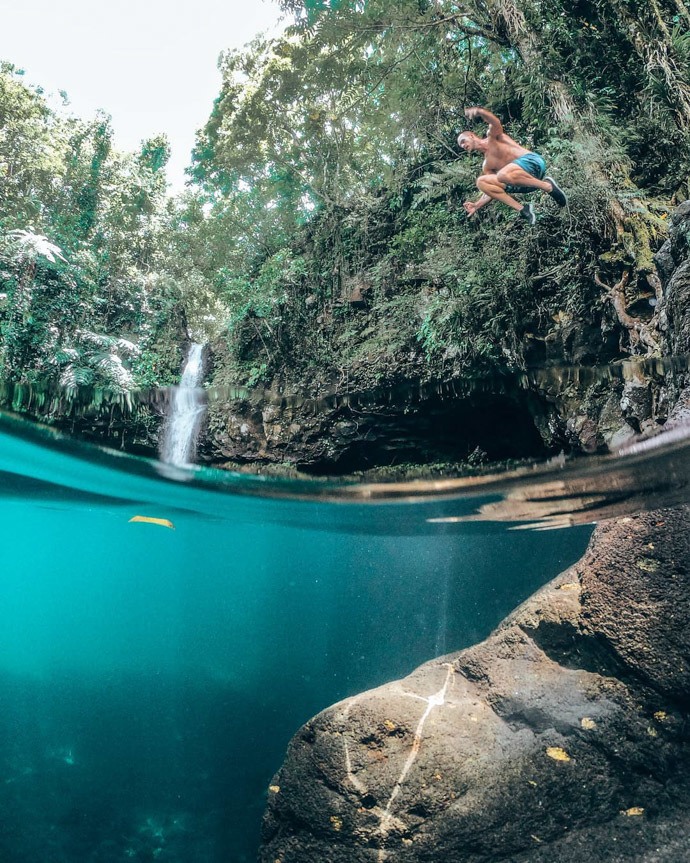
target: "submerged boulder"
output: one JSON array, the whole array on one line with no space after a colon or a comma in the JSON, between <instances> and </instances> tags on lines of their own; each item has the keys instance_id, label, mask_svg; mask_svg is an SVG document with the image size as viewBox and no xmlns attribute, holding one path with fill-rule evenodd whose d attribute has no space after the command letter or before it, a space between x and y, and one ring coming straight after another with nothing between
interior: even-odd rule
<instances>
[{"instance_id":1,"label":"submerged boulder","mask_svg":"<svg viewBox=\"0 0 690 863\"><path fill-rule=\"evenodd\" d=\"M690 509L683 507L624 518L598 526L584 558L520 607L483 643L425 664L406 677L332 706L307 723L291 742L285 762L270 786L260 860L264 863L423 863L486 863L509 860L513 863L587 863L594 860L676 863L690 858L690 742L686 731L690 698Z\"/></svg>"}]
</instances>

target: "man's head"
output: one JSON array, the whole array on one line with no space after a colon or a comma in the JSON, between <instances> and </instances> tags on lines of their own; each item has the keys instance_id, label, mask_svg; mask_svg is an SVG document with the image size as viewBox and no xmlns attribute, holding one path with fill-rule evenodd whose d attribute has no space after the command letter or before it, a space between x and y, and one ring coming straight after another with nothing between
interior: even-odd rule
<instances>
[{"instance_id":1,"label":"man's head","mask_svg":"<svg viewBox=\"0 0 690 863\"><path fill-rule=\"evenodd\" d=\"M471 131L462 131L457 138L457 142L460 147L467 152L471 152L477 149L480 149L480 145L481 139Z\"/></svg>"}]
</instances>

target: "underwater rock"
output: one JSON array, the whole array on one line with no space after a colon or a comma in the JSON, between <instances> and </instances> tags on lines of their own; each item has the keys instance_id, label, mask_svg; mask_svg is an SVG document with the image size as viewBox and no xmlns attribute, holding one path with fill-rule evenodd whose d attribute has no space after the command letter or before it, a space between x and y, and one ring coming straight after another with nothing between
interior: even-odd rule
<instances>
[{"instance_id":1,"label":"underwater rock","mask_svg":"<svg viewBox=\"0 0 690 863\"><path fill-rule=\"evenodd\" d=\"M427 663L407 677L333 705L306 724L292 740L284 764L270 786L260 860L264 863L414 863L448 861L455 863L590 863L594 860L676 863L690 858L690 744L686 731L690 686L690 509L683 507L620 519L598 526L584 558L512 613L487 640L473 647Z\"/></svg>"}]
</instances>

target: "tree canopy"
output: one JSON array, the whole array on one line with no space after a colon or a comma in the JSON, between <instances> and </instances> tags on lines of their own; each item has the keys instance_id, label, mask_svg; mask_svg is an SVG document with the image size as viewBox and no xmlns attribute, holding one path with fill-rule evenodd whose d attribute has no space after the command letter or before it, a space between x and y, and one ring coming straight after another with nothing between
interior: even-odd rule
<instances>
[{"instance_id":1,"label":"tree canopy","mask_svg":"<svg viewBox=\"0 0 690 863\"><path fill-rule=\"evenodd\" d=\"M242 258L241 294L224 294L234 312L231 337L238 375L244 356L251 376L299 366L306 359L305 339L327 367L353 368L375 354L423 349L427 360L453 357L453 368L524 363L524 333L538 333L542 340L556 323L595 313L605 283L620 287L627 272L629 292L649 290L653 251L664 233L668 208L688 195L689 13L683 0L575 0L466 0L299 2L283 2L294 23L276 40L259 39L242 51L226 52L219 63L224 82L209 121L199 134L191 174L209 198L212 220L233 211L224 236ZM458 205L475 194L476 164L460 154L454 139L465 126L464 107L480 104L499 114L511 135L544 155L570 193L571 206L565 216L543 206L544 230L518 234L497 207L472 224ZM364 288L378 338L355 337L347 299ZM241 213L250 214L252 230L232 231L243 223Z\"/></svg>"},{"instance_id":2,"label":"tree canopy","mask_svg":"<svg viewBox=\"0 0 690 863\"><path fill-rule=\"evenodd\" d=\"M290 374L312 381L350 375L364 382L384 377L386 361L394 357L413 374L466 374L485 368L519 367L544 356L574 322L603 317L604 341L626 336L621 310L654 287L652 253L663 237L669 209L689 194L690 14L684 0L316 0L283 0L289 24L281 35L220 56L222 84L208 121L198 133L186 192L169 199L163 174L169 146L163 136L145 142L134 155L115 152L107 115L87 122L53 111L40 91L23 83L21 71L5 63L0 71L0 328L2 373L21 381L47 375L66 383L105 382L123 387L171 380L185 329L225 342L217 378L255 383ZM464 108L481 104L500 116L510 135L543 154L571 200L565 213L540 198L536 229L523 231L497 204L468 221L461 202L476 196L477 162L457 149L456 136L467 124ZM642 346L629 339L624 350L652 349L652 338Z\"/></svg>"},{"instance_id":3,"label":"tree canopy","mask_svg":"<svg viewBox=\"0 0 690 863\"><path fill-rule=\"evenodd\" d=\"M167 213L165 165L170 150L164 136L143 142L140 152L128 155L113 151L110 119L103 114L88 122L53 111L40 90L24 84L22 71L6 63L0 67L0 213L0 367L5 378L16 381L55 380L65 385L96 384L123 389L157 380L152 353L161 329L170 323L170 309L180 301L180 290L171 284L161 285L161 274ZM163 380L170 380L172 369L161 369Z\"/></svg>"}]
</instances>

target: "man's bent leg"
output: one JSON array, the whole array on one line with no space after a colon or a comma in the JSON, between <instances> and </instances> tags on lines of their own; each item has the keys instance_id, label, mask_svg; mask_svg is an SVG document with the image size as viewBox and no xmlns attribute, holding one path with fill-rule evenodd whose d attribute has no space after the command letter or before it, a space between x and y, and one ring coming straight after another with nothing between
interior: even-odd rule
<instances>
[{"instance_id":1,"label":"man's bent leg","mask_svg":"<svg viewBox=\"0 0 690 863\"><path fill-rule=\"evenodd\" d=\"M542 180L535 177L519 165L514 162L506 166L498 172L496 176L499 181L508 186L517 185L533 189L539 189L550 195L560 207L566 206L568 202L567 197L563 191L556 183L552 177L546 176Z\"/></svg>"},{"instance_id":2,"label":"man's bent leg","mask_svg":"<svg viewBox=\"0 0 690 863\"><path fill-rule=\"evenodd\" d=\"M523 205L505 191L505 185L498 180L498 175L494 174L486 174L480 176L476 182L477 187L485 194L495 200L505 204L510 207L518 211L522 209Z\"/></svg>"},{"instance_id":3,"label":"man's bent leg","mask_svg":"<svg viewBox=\"0 0 690 863\"><path fill-rule=\"evenodd\" d=\"M503 168L495 175L498 181L504 185L508 185L523 186L535 189L539 189L548 193L551 193L553 187L551 181L543 180L538 179L515 163L513 162Z\"/></svg>"}]
</instances>

